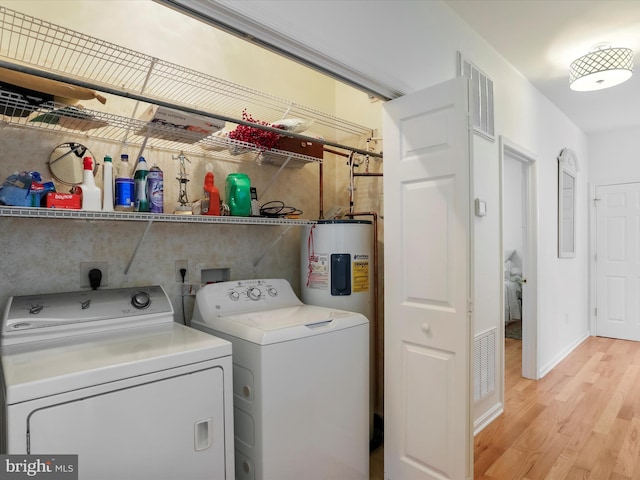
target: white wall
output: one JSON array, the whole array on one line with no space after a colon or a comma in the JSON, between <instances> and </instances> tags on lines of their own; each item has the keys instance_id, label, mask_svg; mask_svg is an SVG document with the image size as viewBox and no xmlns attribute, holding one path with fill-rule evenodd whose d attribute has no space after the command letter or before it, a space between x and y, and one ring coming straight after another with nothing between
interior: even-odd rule
<instances>
[{"instance_id":1,"label":"white wall","mask_svg":"<svg viewBox=\"0 0 640 480\"><path fill-rule=\"evenodd\" d=\"M504 197L503 208L503 222L504 228L503 232L504 246L504 251L518 251L521 257L523 250L523 179L522 162L507 157L504 161L503 172L503 193Z\"/></svg>"},{"instance_id":2,"label":"white wall","mask_svg":"<svg viewBox=\"0 0 640 480\"><path fill-rule=\"evenodd\" d=\"M635 182L640 181L640 159L638 155L640 148L640 127L626 129L591 135L589 139L589 175L590 183L594 186Z\"/></svg>"},{"instance_id":3,"label":"white wall","mask_svg":"<svg viewBox=\"0 0 640 480\"><path fill-rule=\"evenodd\" d=\"M557 156L566 146L575 151L583 166L578 178L578 197L586 204L588 171L587 140L584 134L441 1L418 2L414 1L374 2L359 0L344 2L265 0L246 0L237 7L265 25L277 29L296 41L392 88L407 94L456 76L456 50L494 79L496 133L523 147L538 159L535 169L539 210L538 266L539 374L544 374L588 334L588 295L587 208L577 209L577 255L574 260L557 259ZM498 144L476 137L474 141L474 197L487 201L488 216L474 219L474 279L475 331L480 332L497 326L500 316L500 299L502 259L499 216L500 196ZM495 405L499 398L498 392L475 409L477 419ZM227 6L234 7L234 1L220 0Z\"/></svg>"}]
</instances>

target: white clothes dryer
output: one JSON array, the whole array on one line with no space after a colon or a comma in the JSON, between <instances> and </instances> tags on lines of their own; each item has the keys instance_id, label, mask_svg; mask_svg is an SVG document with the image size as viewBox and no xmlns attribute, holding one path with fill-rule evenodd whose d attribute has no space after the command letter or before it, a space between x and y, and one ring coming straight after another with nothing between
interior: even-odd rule
<instances>
[{"instance_id":1,"label":"white clothes dryer","mask_svg":"<svg viewBox=\"0 0 640 480\"><path fill-rule=\"evenodd\" d=\"M368 480L369 473L369 323L363 314L302 304L285 279L231 281L207 285L198 291L191 326L228 340L233 344L235 451L237 480Z\"/></svg>"},{"instance_id":2,"label":"white clothes dryer","mask_svg":"<svg viewBox=\"0 0 640 480\"><path fill-rule=\"evenodd\" d=\"M1 454L78 454L79 478L94 480L133 479L138 480L179 479L204 480L234 479L232 407L231 343L173 322L172 304L161 286L143 287L10 297L4 312L1 335L2 423Z\"/></svg>"}]
</instances>

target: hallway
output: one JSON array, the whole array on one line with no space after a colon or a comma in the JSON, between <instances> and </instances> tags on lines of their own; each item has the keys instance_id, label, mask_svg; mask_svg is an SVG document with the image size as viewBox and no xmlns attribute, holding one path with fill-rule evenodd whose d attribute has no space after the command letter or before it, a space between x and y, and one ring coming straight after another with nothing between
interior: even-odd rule
<instances>
[{"instance_id":1,"label":"hallway","mask_svg":"<svg viewBox=\"0 0 640 480\"><path fill-rule=\"evenodd\" d=\"M598 479L627 480L640 478L640 343L596 337L590 337L539 382L520 377L522 341L505 339L505 412L475 437L474 444L474 480Z\"/></svg>"}]
</instances>

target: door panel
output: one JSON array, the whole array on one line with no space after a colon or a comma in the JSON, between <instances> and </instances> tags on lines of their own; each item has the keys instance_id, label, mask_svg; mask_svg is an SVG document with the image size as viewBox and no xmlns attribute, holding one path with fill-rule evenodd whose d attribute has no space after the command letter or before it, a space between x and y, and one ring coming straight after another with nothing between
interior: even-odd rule
<instances>
[{"instance_id":1,"label":"door panel","mask_svg":"<svg viewBox=\"0 0 640 480\"><path fill-rule=\"evenodd\" d=\"M383 119L385 156L385 477L393 480L461 479L470 478L472 460L470 414L470 311L470 139L467 79L460 78L389 102L384 107Z\"/></svg>"},{"instance_id":2,"label":"door panel","mask_svg":"<svg viewBox=\"0 0 640 480\"><path fill-rule=\"evenodd\" d=\"M184 375L49 406L35 410L29 417L28 426L30 445L29 454L78 454L80 478L89 478L93 480L108 480L129 478L162 480L187 479L199 480L232 478L232 472L225 472L225 428L232 428L224 423L223 373L221 368L213 368Z\"/></svg>"},{"instance_id":3,"label":"door panel","mask_svg":"<svg viewBox=\"0 0 640 480\"><path fill-rule=\"evenodd\" d=\"M431 372L425 380L426 384L409 381L403 384L403 396L407 401L406 413L403 428L407 432L405 449L406 453L406 460L414 463L423 470L434 470L442 473L450 470L447 460L446 442L441 441L446 438L448 422L452 420L449 415L448 400L453 395L451 378L455 375L452 352L445 352L417 345L405 343L403 347L403 356L404 370L407 374L405 380L419 378L423 372ZM413 422L423 425L429 425L432 435L424 435L422 430L410 428ZM447 387L442 390L442 384Z\"/></svg>"},{"instance_id":4,"label":"door panel","mask_svg":"<svg viewBox=\"0 0 640 480\"><path fill-rule=\"evenodd\" d=\"M640 341L640 183L602 186L596 188L597 208L597 225L596 229L597 247L596 279L597 301L596 334L600 336Z\"/></svg>"},{"instance_id":5,"label":"door panel","mask_svg":"<svg viewBox=\"0 0 640 480\"><path fill-rule=\"evenodd\" d=\"M453 304L452 279L450 275L452 259L452 253L448 247L451 243L449 236L451 232L450 224L452 220L446 207L451 203L455 186L451 178L422 181L404 185L402 212L413 212L412 205L429 205L429 221L419 222L406 217L403 222L405 230L403 250L403 261L406 266L404 282L406 286L405 300L421 303L425 306L451 308ZM431 235L432 230L444 233L437 236ZM424 248L426 238L429 243L428 248ZM429 271L429 276L423 273Z\"/></svg>"}]
</instances>

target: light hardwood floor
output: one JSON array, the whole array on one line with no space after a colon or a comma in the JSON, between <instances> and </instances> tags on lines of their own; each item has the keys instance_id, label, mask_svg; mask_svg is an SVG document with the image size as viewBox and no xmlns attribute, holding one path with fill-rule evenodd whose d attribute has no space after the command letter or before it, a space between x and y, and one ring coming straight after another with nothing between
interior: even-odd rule
<instances>
[{"instance_id":1,"label":"light hardwood floor","mask_svg":"<svg viewBox=\"0 0 640 480\"><path fill-rule=\"evenodd\" d=\"M506 339L505 412L474 438L474 480L558 479L621 480L640 479L640 342L636 342L590 337L539 382L521 378L521 341Z\"/></svg>"}]
</instances>

